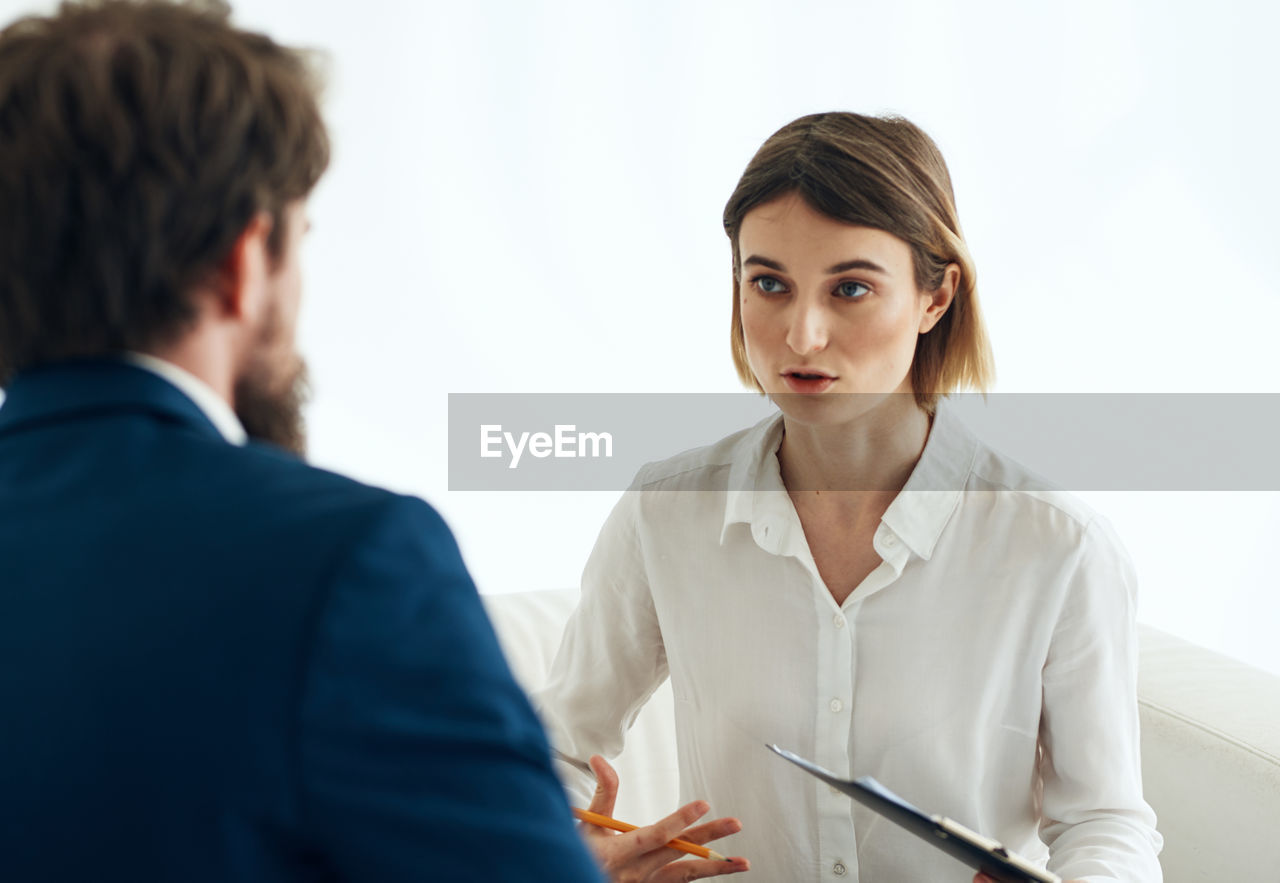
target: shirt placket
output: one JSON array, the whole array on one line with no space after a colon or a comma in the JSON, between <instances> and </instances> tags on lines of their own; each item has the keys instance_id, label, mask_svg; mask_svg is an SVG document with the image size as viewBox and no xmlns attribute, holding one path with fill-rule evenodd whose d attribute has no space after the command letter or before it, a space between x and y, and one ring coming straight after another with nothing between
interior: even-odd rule
<instances>
[{"instance_id":1,"label":"shirt placket","mask_svg":"<svg viewBox=\"0 0 1280 883\"><path fill-rule=\"evenodd\" d=\"M858 672L854 647L859 611L866 599L890 585L901 575L908 553L894 533L881 525L873 541L884 562L866 578L842 608L838 609L813 565L810 570L818 606L819 699L815 724L817 763L847 779L852 779L850 738ZM858 881L861 877L850 797L825 783L816 781L821 879L828 881Z\"/></svg>"},{"instance_id":2,"label":"shirt placket","mask_svg":"<svg viewBox=\"0 0 1280 883\"><path fill-rule=\"evenodd\" d=\"M818 604L818 698L815 724L816 762L844 778L850 778L848 745L853 702L854 656L852 649L852 622L849 614L836 608L825 586L815 574L815 594ZM860 880L849 797L816 778L813 785L817 791L820 868L822 880L847 882Z\"/></svg>"}]
</instances>

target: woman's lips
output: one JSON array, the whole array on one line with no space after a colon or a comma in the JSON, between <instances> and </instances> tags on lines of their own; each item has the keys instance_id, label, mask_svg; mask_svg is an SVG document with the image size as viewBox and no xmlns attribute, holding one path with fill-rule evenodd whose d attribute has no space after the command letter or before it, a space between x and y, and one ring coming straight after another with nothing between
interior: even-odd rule
<instances>
[{"instance_id":1,"label":"woman's lips","mask_svg":"<svg viewBox=\"0 0 1280 883\"><path fill-rule=\"evenodd\" d=\"M797 393L809 394L822 393L834 383L836 378L819 372L787 372L782 375L786 384L791 391Z\"/></svg>"}]
</instances>

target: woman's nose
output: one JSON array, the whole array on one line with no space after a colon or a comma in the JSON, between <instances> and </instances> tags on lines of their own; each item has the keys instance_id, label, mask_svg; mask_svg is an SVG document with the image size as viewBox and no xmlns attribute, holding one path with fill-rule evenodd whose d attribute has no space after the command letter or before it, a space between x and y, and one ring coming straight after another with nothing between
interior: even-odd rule
<instances>
[{"instance_id":1,"label":"woman's nose","mask_svg":"<svg viewBox=\"0 0 1280 883\"><path fill-rule=\"evenodd\" d=\"M792 305L789 317L789 324L786 342L790 349L798 355L806 355L820 351L826 347L828 340L828 317L825 310L821 305L808 303L798 299Z\"/></svg>"}]
</instances>

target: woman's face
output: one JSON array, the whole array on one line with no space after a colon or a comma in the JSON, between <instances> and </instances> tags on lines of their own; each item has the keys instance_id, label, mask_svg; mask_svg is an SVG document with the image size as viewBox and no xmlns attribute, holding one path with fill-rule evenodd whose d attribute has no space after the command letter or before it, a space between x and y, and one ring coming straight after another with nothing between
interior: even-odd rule
<instances>
[{"instance_id":1,"label":"woman's face","mask_svg":"<svg viewBox=\"0 0 1280 883\"><path fill-rule=\"evenodd\" d=\"M788 416L806 423L844 422L870 410L890 393L912 393L910 371L918 335L933 327L949 305L959 273L950 267L938 292L922 292L916 288L910 245L885 231L836 221L814 210L797 194L788 194L747 212L739 229L741 315L748 363L765 392L776 399Z\"/></svg>"}]
</instances>

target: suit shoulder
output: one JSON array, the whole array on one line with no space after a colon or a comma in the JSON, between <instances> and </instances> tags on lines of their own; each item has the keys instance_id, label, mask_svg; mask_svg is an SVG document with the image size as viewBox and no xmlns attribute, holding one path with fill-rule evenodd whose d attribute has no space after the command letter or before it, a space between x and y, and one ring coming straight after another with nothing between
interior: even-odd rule
<instances>
[{"instance_id":1,"label":"suit shoulder","mask_svg":"<svg viewBox=\"0 0 1280 883\"><path fill-rule=\"evenodd\" d=\"M345 475L309 464L286 452L264 444L251 443L242 447L219 445L205 459L207 475L203 480L225 505L278 518L286 522L347 522L352 529L388 518L402 518L415 523L419 529L448 531L444 521L435 509L424 500L365 483Z\"/></svg>"}]
</instances>

